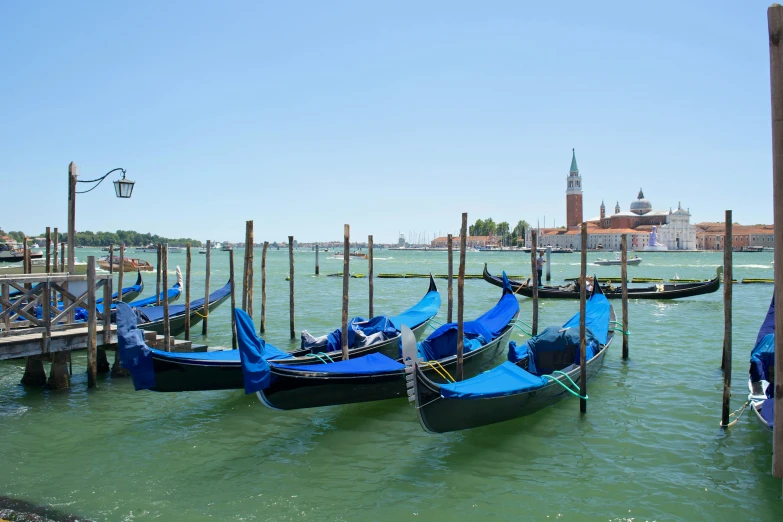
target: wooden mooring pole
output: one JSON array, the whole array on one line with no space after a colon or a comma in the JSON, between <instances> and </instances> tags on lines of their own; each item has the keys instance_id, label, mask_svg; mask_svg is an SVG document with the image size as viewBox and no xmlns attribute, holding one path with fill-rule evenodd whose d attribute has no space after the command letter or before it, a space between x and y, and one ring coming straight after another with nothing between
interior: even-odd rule
<instances>
[{"instance_id":1,"label":"wooden mooring pole","mask_svg":"<svg viewBox=\"0 0 783 522\"><path fill-rule=\"evenodd\" d=\"M458 272L457 299L457 362L455 381L463 381L464 373L464 340L464 285L467 241L466 243L468 213L462 213L462 220L460 234L460 258Z\"/></svg>"},{"instance_id":2,"label":"wooden mooring pole","mask_svg":"<svg viewBox=\"0 0 783 522\"><path fill-rule=\"evenodd\" d=\"M202 335L207 335L208 331L208 318L209 314L208 307L210 288L210 271L211 249L211 241L207 239L206 246L206 255L205 264L206 262L205 271L205 296L204 316L202 319Z\"/></svg>"},{"instance_id":3,"label":"wooden mooring pole","mask_svg":"<svg viewBox=\"0 0 783 522\"><path fill-rule=\"evenodd\" d=\"M627 260L627 234L623 234L621 240L621 268L622 290L622 328L623 332L622 353L622 359L626 360L629 356L628 321L628 295Z\"/></svg>"},{"instance_id":4,"label":"wooden mooring pole","mask_svg":"<svg viewBox=\"0 0 783 522\"><path fill-rule=\"evenodd\" d=\"M587 225L584 221L581 226L581 260L580 283L580 320L579 324L580 346L580 413L586 413L587 407L587 380L586 357L586 326L585 322L586 306L586 281L587 259ZM593 284L598 283L593 280Z\"/></svg>"},{"instance_id":5,"label":"wooden mooring pole","mask_svg":"<svg viewBox=\"0 0 783 522\"><path fill-rule=\"evenodd\" d=\"M122 302L122 293L124 274L124 259L125 245L123 241L120 246L119 255L119 265L120 269L118 275L118 295L117 302ZM116 348L114 361L112 365L111 372L112 377L125 377L130 376L129 371L121 366L120 353Z\"/></svg>"},{"instance_id":6,"label":"wooden mooring pole","mask_svg":"<svg viewBox=\"0 0 783 522\"><path fill-rule=\"evenodd\" d=\"M52 268L51 272L54 273L58 272L58 252L59 236L58 229L56 226L53 231L53 251Z\"/></svg>"},{"instance_id":7,"label":"wooden mooring pole","mask_svg":"<svg viewBox=\"0 0 783 522\"><path fill-rule=\"evenodd\" d=\"M64 272L68 271L66 269L65 259L66 251L66 246L65 242L61 242L60 257L60 272L64 273Z\"/></svg>"},{"instance_id":8,"label":"wooden mooring pole","mask_svg":"<svg viewBox=\"0 0 783 522\"><path fill-rule=\"evenodd\" d=\"M234 280L234 251L232 248L229 252L229 275L231 283L230 291L231 290L230 296L231 302L231 319L232 341L232 349L237 349L236 320L234 311L236 307L235 287L236 287Z\"/></svg>"},{"instance_id":9,"label":"wooden mooring pole","mask_svg":"<svg viewBox=\"0 0 783 522\"><path fill-rule=\"evenodd\" d=\"M349 295L349 288L350 274L349 270L350 242L350 225L344 224L344 239L343 252L344 256L343 263L343 293L342 297L341 334L341 338L342 360L349 360L348 331L348 317Z\"/></svg>"},{"instance_id":10,"label":"wooden mooring pole","mask_svg":"<svg viewBox=\"0 0 783 522\"><path fill-rule=\"evenodd\" d=\"M261 271L262 285L261 290L262 294L261 309L260 333L265 333L266 309L266 259L269 242L264 240L264 242L262 253L262 260Z\"/></svg>"},{"instance_id":11,"label":"wooden mooring pole","mask_svg":"<svg viewBox=\"0 0 783 522\"><path fill-rule=\"evenodd\" d=\"M161 286L161 274L162 252L162 244L158 242L157 249L157 253L156 276L156 305L160 306L161 304L160 300ZM208 302L208 297L206 302L204 303Z\"/></svg>"},{"instance_id":12,"label":"wooden mooring pole","mask_svg":"<svg viewBox=\"0 0 783 522\"><path fill-rule=\"evenodd\" d=\"M110 243L109 250L109 272L112 276L114 272L114 245Z\"/></svg>"},{"instance_id":13,"label":"wooden mooring pole","mask_svg":"<svg viewBox=\"0 0 783 522\"><path fill-rule=\"evenodd\" d=\"M721 425L725 427L729 424L730 413L732 357L732 321L733 261L733 236L732 211L727 209L725 213L724 256L724 283L723 287L724 321L724 331L722 363L724 378L724 385L722 406Z\"/></svg>"},{"instance_id":14,"label":"wooden mooring pole","mask_svg":"<svg viewBox=\"0 0 783 522\"><path fill-rule=\"evenodd\" d=\"M253 250L254 234L253 227L254 225L252 220L246 221L245 250L243 273L242 309L252 317L253 313L252 305L253 293Z\"/></svg>"},{"instance_id":15,"label":"wooden mooring pole","mask_svg":"<svg viewBox=\"0 0 783 522\"><path fill-rule=\"evenodd\" d=\"M319 275L320 270L319 267L319 248L318 243L315 243L315 275Z\"/></svg>"},{"instance_id":16,"label":"wooden mooring pole","mask_svg":"<svg viewBox=\"0 0 783 522\"><path fill-rule=\"evenodd\" d=\"M111 367L109 363L105 347L110 344L111 338L111 333L110 329L111 323L111 311L113 279L110 277L104 281L103 288L103 309L104 311L102 321L102 340L101 347L96 350L96 373L106 373L110 371ZM89 313L96 311L96 308L90 308Z\"/></svg>"},{"instance_id":17,"label":"wooden mooring pole","mask_svg":"<svg viewBox=\"0 0 783 522\"><path fill-rule=\"evenodd\" d=\"M45 273L50 274L51 272L51 228L46 226L45 239L46 243L45 256L46 256L45 263Z\"/></svg>"},{"instance_id":18,"label":"wooden mooring pole","mask_svg":"<svg viewBox=\"0 0 783 522\"><path fill-rule=\"evenodd\" d=\"M168 245L166 242L160 250L162 267L161 269L162 275L162 284L165 294L163 298L163 332L165 351L171 351L170 318L169 313L168 290ZM208 306L208 300L205 304L205 310Z\"/></svg>"},{"instance_id":19,"label":"wooden mooring pole","mask_svg":"<svg viewBox=\"0 0 783 522\"><path fill-rule=\"evenodd\" d=\"M551 250L552 250L551 246L547 246L546 249L546 275L545 279L547 282L551 281Z\"/></svg>"},{"instance_id":20,"label":"wooden mooring pole","mask_svg":"<svg viewBox=\"0 0 783 522\"><path fill-rule=\"evenodd\" d=\"M451 323L453 315L453 235L448 233L447 240L448 262L448 274L447 317L447 323Z\"/></svg>"},{"instance_id":21,"label":"wooden mooring pole","mask_svg":"<svg viewBox=\"0 0 783 522\"><path fill-rule=\"evenodd\" d=\"M97 315L95 312L96 300L95 296L96 286L95 279L96 273L95 260L95 256L88 256L87 261L88 304L88 326L87 349L87 374L88 388L92 388L97 386Z\"/></svg>"},{"instance_id":22,"label":"wooden mooring pole","mask_svg":"<svg viewBox=\"0 0 783 522\"><path fill-rule=\"evenodd\" d=\"M533 336L537 335L538 325L538 317L539 313L538 304L538 288L540 283L537 268L537 234L536 230L531 230L531 252L532 286L532 318L531 331Z\"/></svg>"},{"instance_id":23,"label":"wooden mooring pole","mask_svg":"<svg viewBox=\"0 0 783 522\"><path fill-rule=\"evenodd\" d=\"M295 327L295 307L294 288L295 290L294 281L294 263L293 236L288 236L289 258L289 313L290 335L291 340L296 338Z\"/></svg>"},{"instance_id":24,"label":"wooden mooring pole","mask_svg":"<svg viewBox=\"0 0 783 522\"><path fill-rule=\"evenodd\" d=\"M768 10L768 23L770 58L771 102L772 124L773 174L774 242L774 269L775 283L774 295L777 303L783 303L783 50L780 45L783 40L783 7L774 3ZM773 457L772 470L774 477L783 478L783 335L775 335L775 356L774 373L775 377L773 411L774 418L773 437ZM783 313L775 315L775 328L777 332L783 332ZM724 284L732 284L729 275L724 274Z\"/></svg>"},{"instance_id":25,"label":"wooden mooring pole","mask_svg":"<svg viewBox=\"0 0 783 522\"><path fill-rule=\"evenodd\" d=\"M369 250L368 255L368 262L369 292L369 316L370 318L374 317L374 283L373 248L373 235L368 235L368 246Z\"/></svg>"},{"instance_id":26,"label":"wooden mooring pole","mask_svg":"<svg viewBox=\"0 0 783 522\"><path fill-rule=\"evenodd\" d=\"M186 246L186 258L185 289L185 305L184 328L185 328L184 335L186 341L190 341L190 334L191 322L190 320L191 278L192 254L190 241Z\"/></svg>"},{"instance_id":27,"label":"wooden mooring pole","mask_svg":"<svg viewBox=\"0 0 783 522\"><path fill-rule=\"evenodd\" d=\"M124 265L124 256L125 246L124 242L120 244L119 251L119 255L118 290L118 295L117 302L122 302L123 300L122 290L123 286L125 266Z\"/></svg>"}]
</instances>

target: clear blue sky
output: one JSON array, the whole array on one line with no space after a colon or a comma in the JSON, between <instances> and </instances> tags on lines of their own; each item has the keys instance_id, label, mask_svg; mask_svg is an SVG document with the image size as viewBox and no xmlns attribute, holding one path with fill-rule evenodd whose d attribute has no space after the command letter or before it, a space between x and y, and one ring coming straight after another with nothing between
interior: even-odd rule
<instances>
[{"instance_id":1,"label":"clear blue sky","mask_svg":"<svg viewBox=\"0 0 783 522\"><path fill-rule=\"evenodd\" d=\"M585 218L597 215L602 198L611 210L618 199L625 211L641 186L655 209L690 207L694 222L722 219L726 208L742 223L772 223L772 212L767 1L547 2L464 2L452 0L375 2L1 2L0 12L0 228L40 232L46 225L66 227L67 166L75 160L85 180L123 166L137 185L132 200L116 200L110 182L77 199L77 230L131 229L178 237L242 240L246 218L255 220L255 239L281 240L291 234L301 241L341 239L343 223L350 223L356 240L374 234L376 242L395 242L398 231L456 232L464 210L471 221L492 216L496 220L565 223L565 181L574 147L584 183Z\"/></svg>"}]
</instances>

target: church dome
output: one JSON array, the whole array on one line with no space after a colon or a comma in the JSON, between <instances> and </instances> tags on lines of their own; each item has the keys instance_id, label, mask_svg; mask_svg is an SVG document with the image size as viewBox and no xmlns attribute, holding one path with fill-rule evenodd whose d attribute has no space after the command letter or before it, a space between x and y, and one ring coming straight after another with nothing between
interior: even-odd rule
<instances>
[{"instance_id":1,"label":"church dome","mask_svg":"<svg viewBox=\"0 0 783 522\"><path fill-rule=\"evenodd\" d=\"M630 211L636 214L641 215L645 214L652 211L652 206L649 200L645 198L642 189L640 188L637 199L632 202L630 206Z\"/></svg>"}]
</instances>

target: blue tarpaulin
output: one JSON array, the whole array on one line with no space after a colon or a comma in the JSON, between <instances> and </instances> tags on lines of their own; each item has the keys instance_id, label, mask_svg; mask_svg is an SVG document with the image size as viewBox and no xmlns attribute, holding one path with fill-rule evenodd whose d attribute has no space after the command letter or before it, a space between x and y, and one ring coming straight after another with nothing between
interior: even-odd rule
<instances>
[{"instance_id":1,"label":"blue tarpaulin","mask_svg":"<svg viewBox=\"0 0 783 522\"><path fill-rule=\"evenodd\" d=\"M142 331L137 328L135 313L126 303L117 303L117 333L121 367L125 368L131 372L135 390L149 389L155 386L155 381L151 349L145 345Z\"/></svg>"},{"instance_id":2,"label":"blue tarpaulin","mask_svg":"<svg viewBox=\"0 0 783 522\"><path fill-rule=\"evenodd\" d=\"M603 293L598 292L594 292L586 302L586 309L585 324L595 338L602 345L606 344L608 337L611 305ZM580 318L580 314L578 313L563 325L563 328L576 328L578 333Z\"/></svg>"},{"instance_id":3,"label":"blue tarpaulin","mask_svg":"<svg viewBox=\"0 0 783 522\"><path fill-rule=\"evenodd\" d=\"M757 382L764 380L769 381L774 366L775 356L775 328L774 321L775 311L774 294L767 313L760 328L756 343L751 352L750 361L750 368L749 372L751 382ZM766 391L768 397L774 396L774 386L768 386Z\"/></svg>"},{"instance_id":4,"label":"blue tarpaulin","mask_svg":"<svg viewBox=\"0 0 783 522\"><path fill-rule=\"evenodd\" d=\"M398 332L403 324L412 329L436 315L441 304L441 298L438 290L432 290L425 295L420 302L406 311L396 316L389 317L389 319Z\"/></svg>"},{"instance_id":5,"label":"blue tarpaulin","mask_svg":"<svg viewBox=\"0 0 783 522\"><path fill-rule=\"evenodd\" d=\"M445 398L461 399L486 398L509 395L523 391L529 391L543 387L548 380L530 373L510 362L505 362L499 366L470 379L454 383L440 385L441 396Z\"/></svg>"},{"instance_id":6,"label":"blue tarpaulin","mask_svg":"<svg viewBox=\"0 0 783 522\"><path fill-rule=\"evenodd\" d=\"M348 360L322 364L298 365L285 366L285 363L274 363L276 367L296 369L297 371L327 373L334 373L356 375L370 375L398 371L404 369L404 365L380 353L374 353Z\"/></svg>"},{"instance_id":7,"label":"blue tarpaulin","mask_svg":"<svg viewBox=\"0 0 783 522\"><path fill-rule=\"evenodd\" d=\"M249 315L241 309L235 308L234 311L236 322L237 337L244 381L244 386L246 394L257 392L269 386L271 377L271 371L267 360L291 358L292 356L286 352L266 343L256 335L253 322Z\"/></svg>"},{"instance_id":8,"label":"blue tarpaulin","mask_svg":"<svg viewBox=\"0 0 783 522\"><path fill-rule=\"evenodd\" d=\"M761 416L770 428L773 428L774 420L774 398L767 398L762 404L760 412Z\"/></svg>"}]
</instances>

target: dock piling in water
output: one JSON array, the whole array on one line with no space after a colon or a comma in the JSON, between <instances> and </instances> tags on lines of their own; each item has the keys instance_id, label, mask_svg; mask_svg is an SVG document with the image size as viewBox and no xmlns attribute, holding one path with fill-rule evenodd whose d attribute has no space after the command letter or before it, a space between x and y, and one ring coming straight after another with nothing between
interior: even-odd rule
<instances>
[{"instance_id":1,"label":"dock piling in water","mask_svg":"<svg viewBox=\"0 0 783 522\"><path fill-rule=\"evenodd\" d=\"M289 258L289 312L290 334L291 339L296 339L295 324L295 307L294 288L295 290L294 281L294 263L293 236L288 236Z\"/></svg>"},{"instance_id":2,"label":"dock piling in water","mask_svg":"<svg viewBox=\"0 0 783 522\"><path fill-rule=\"evenodd\" d=\"M447 238L448 264L448 276L447 319L447 323L451 323L453 314L453 235L448 233Z\"/></svg>"},{"instance_id":3,"label":"dock piling in water","mask_svg":"<svg viewBox=\"0 0 783 522\"><path fill-rule=\"evenodd\" d=\"M202 335L207 335L208 331L208 319L209 313L207 303L209 302L210 284L210 273L211 251L211 240L206 240L205 279L205 301L204 312L202 320Z\"/></svg>"},{"instance_id":4,"label":"dock piling in water","mask_svg":"<svg viewBox=\"0 0 783 522\"><path fill-rule=\"evenodd\" d=\"M231 320L232 342L232 348L236 350L237 346L236 321L234 310L236 307L235 288L234 275L234 251L232 248L229 252L229 275L231 283L230 289L231 311Z\"/></svg>"},{"instance_id":5,"label":"dock piling in water","mask_svg":"<svg viewBox=\"0 0 783 522\"><path fill-rule=\"evenodd\" d=\"M458 279L457 328L457 363L455 379L457 381L463 380L464 374L464 343L463 339L464 335L464 286L467 242L466 243L468 213L462 213L462 219L460 237L460 259L458 273Z\"/></svg>"},{"instance_id":6,"label":"dock piling in water","mask_svg":"<svg viewBox=\"0 0 783 522\"><path fill-rule=\"evenodd\" d=\"M532 283L532 311L531 332L533 336L537 335L539 309L538 304L538 287L540 283L537 270L537 234L536 230L531 230L531 265L532 275L531 279Z\"/></svg>"},{"instance_id":7,"label":"dock piling in water","mask_svg":"<svg viewBox=\"0 0 783 522\"><path fill-rule=\"evenodd\" d=\"M262 253L261 278L261 290L262 292L260 328L260 333L265 333L266 305L266 257L269 244L268 240L264 242Z\"/></svg>"},{"instance_id":8,"label":"dock piling in water","mask_svg":"<svg viewBox=\"0 0 783 522\"><path fill-rule=\"evenodd\" d=\"M123 284L125 243L124 242L120 244L119 257L119 262L120 270L118 274L118 297L117 302L122 302L122 292ZM112 377L125 377L130 376L129 371L121 366L119 349L116 348L114 361L112 365L111 372Z\"/></svg>"},{"instance_id":9,"label":"dock piling in water","mask_svg":"<svg viewBox=\"0 0 783 522\"><path fill-rule=\"evenodd\" d=\"M724 258L724 281L730 281L723 284L724 328L722 366L724 378L724 384L722 405L721 426L726 427L729 423L730 412L732 357L732 298L733 286L730 282L733 274L733 239L732 210L726 210L725 215Z\"/></svg>"},{"instance_id":10,"label":"dock piling in water","mask_svg":"<svg viewBox=\"0 0 783 522\"><path fill-rule=\"evenodd\" d=\"M348 316L349 294L349 288L350 274L349 270L350 240L350 225L344 224L344 234L343 285L341 327L341 338L342 360L349 360L348 333Z\"/></svg>"},{"instance_id":11,"label":"dock piling in water","mask_svg":"<svg viewBox=\"0 0 783 522\"><path fill-rule=\"evenodd\" d=\"M254 225L253 220L248 220L246 224L245 249L243 281L243 297L242 306L251 318L253 314L253 268L254 252L253 248L254 238Z\"/></svg>"},{"instance_id":12,"label":"dock piling in water","mask_svg":"<svg viewBox=\"0 0 783 522\"><path fill-rule=\"evenodd\" d=\"M45 235L46 246L45 253L46 258L45 261L45 273L49 274L51 271L51 228L47 226L46 228Z\"/></svg>"},{"instance_id":13,"label":"dock piling in water","mask_svg":"<svg viewBox=\"0 0 783 522\"><path fill-rule=\"evenodd\" d=\"M374 278L373 255L373 235L368 235L368 245L369 249L368 258L369 289L369 316L370 318L374 317L373 300L374 302L374 284L373 282Z\"/></svg>"},{"instance_id":14,"label":"dock piling in water","mask_svg":"<svg viewBox=\"0 0 783 522\"><path fill-rule=\"evenodd\" d=\"M186 341L190 341L190 330L191 326L190 315L190 306L191 294L190 290L191 280L191 275L192 255L190 242L188 242L186 246L185 287L185 302L184 331L184 336Z\"/></svg>"},{"instance_id":15,"label":"dock piling in water","mask_svg":"<svg viewBox=\"0 0 783 522\"><path fill-rule=\"evenodd\" d=\"M548 282L552 281L551 280L551 250L552 250L551 246L547 246L546 249L546 275L545 280Z\"/></svg>"},{"instance_id":16,"label":"dock piling in water","mask_svg":"<svg viewBox=\"0 0 783 522\"><path fill-rule=\"evenodd\" d=\"M58 272L58 250L59 238L58 229L59 228L55 227L53 233L53 250L52 267L51 272L54 273Z\"/></svg>"},{"instance_id":17,"label":"dock piling in water","mask_svg":"<svg viewBox=\"0 0 783 522\"><path fill-rule=\"evenodd\" d=\"M171 351L170 320L169 313L168 290L168 244L164 244L161 249L162 273L162 285L164 289L165 295L163 299L163 333L165 349L167 351ZM205 302L205 309L208 304L208 302Z\"/></svg>"},{"instance_id":18,"label":"dock piling in water","mask_svg":"<svg viewBox=\"0 0 783 522\"><path fill-rule=\"evenodd\" d=\"M88 388L97 387L97 319L95 311L96 307L96 302L95 293L96 289L95 280L96 271L95 264L95 256L88 256L87 276L88 296L88 324L87 347L87 374Z\"/></svg>"},{"instance_id":19,"label":"dock piling in water","mask_svg":"<svg viewBox=\"0 0 783 522\"><path fill-rule=\"evenodd\" d=\"M156 305L160 306L161 304L160 300L161 286L161 274L162 252L163 247L161 243L158 243L157 248L157 253L156 276Z\"/></svg>"},{"instance_id":20,"label":"dock piling in water","mask_svg":"<svg viewBox=\"0 0 783 522\"><path fill-rule=\"evenodd\" d=\"M628 292L627 269L627 234L623 234L621 238L621 263L622 297L622 326L623 332L622 355L622 359L626 360L629 356L628 321Z\"/></svg>"},{"instance_id":21,"label":"dock piling in water","mask_svg":"<svg viewBox=\"0 0 783 522\"><path fill-rule=\"evenodd\" d=\"M580 346L580 413L586 413L587 407L587 386L586 355L586 326L585 322L586 308L586 282L587 260L587 225L584 221L581 226L581 260L580 283L580 320L579 324ZM596 284L595 280L592 284Z\"/></svg>"}]
</instances>

